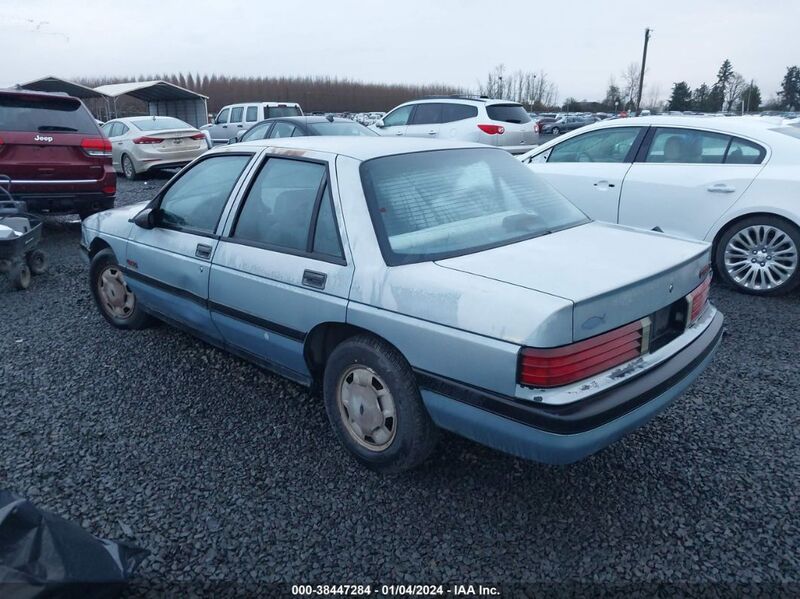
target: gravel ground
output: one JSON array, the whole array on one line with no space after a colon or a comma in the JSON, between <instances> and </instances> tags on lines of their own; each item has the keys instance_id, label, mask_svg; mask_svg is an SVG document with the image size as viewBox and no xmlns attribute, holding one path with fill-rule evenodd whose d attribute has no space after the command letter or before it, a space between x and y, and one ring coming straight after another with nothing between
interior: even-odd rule
<instances>
[{"instance_id":1,"label":"gravel ground","mask_svg":"<svg viewBox=\"0 0 800 599\"><path fill-rule=\"evenodd\" d=\"M800 592L800 424L798 361L800 306L797 295L761 301L714 286L711 299L726 313L729 332L712 366L676 404L645 428L592 457L569 467L551 467L516 459L447 434L434 457L418 471L387 479L358 467L335 442L321 403L299 387L166 326L126 334L109 327L94 307L78 250L79 224L62 219L49 220L43 244L52 266L27 292L14 292L1 280L0 391L0 487L10 489L104 537L133 542L153 552L140 569L135 592L163 593L169 587L206 592L215 581L227 581L223 589L232 592L271 582L556 582L565 580L620 585L678 582L696 584L689 589L741 591L748 582L765 594ZM120 203L149 199L166 179L119 183Z\"/></svg>"}]
</instances>

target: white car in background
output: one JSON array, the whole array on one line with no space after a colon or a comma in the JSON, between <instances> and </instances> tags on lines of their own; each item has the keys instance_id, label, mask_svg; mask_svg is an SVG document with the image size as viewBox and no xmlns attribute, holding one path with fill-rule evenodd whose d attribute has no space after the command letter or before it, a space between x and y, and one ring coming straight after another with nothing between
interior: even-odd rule
<instances>
[{"instance_id":1,"label":"white car in background","mask_svg":"<svg viewBox=\"0 0 800 599\"><path fill-rule=\"evenodd\" d=\"M185 122L173 117L157 116L142 116L115 119L105 123L102 128L104 134L108 137L112 147L112 164L117 172L121 172L129 179L133 179L142 174L156 170L183 167L209 149L206 134Z\"/></svg>"},{"instance_id":2,"label":"white car in background","mask_svg":"<svg viewBox=\"0 0 800 599\"><path fill-rule=\"evenodd\" d=\"M603 121L545 143L519 158L592 218L712 242L715 268L722 281L743 292L758 295L779 295L795 289L800 282L798 251L800 244L800 126L779 124L744 117L718 118L656 116ZM624 268L625 257L620 255L620 265Z\"/></svg>"},{"instance_id":3,"label":"white car in background","mask_svg":"<svg viewBox=\"0 0 800 599\"><path fill-rule=\"evenodd\" d=\"M402 136L475 142L499 147L513 154L522 154L534 147L538 136L534 128L535 124L523 106L515 102L475 96L437 96L417 100L399 105L369 127L382 136L398 137Z\"/></svg>"}]
</instances>

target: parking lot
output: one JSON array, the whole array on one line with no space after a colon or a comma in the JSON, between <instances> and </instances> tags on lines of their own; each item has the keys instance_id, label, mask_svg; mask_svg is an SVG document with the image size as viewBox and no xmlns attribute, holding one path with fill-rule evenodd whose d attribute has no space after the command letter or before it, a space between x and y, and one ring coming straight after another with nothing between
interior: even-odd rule
<instances>
[{"instance_id":1,"label":"parking lot","mask_svg":"<svg viewBox=\"0 0 800 599\"><path fill-rule=\"evenodd\" d=\"M2 485L106 538L126 540L153 552L137 574L139 588L159 592L166 585L229 582L228 591L269 582L369 583L466 581L539 582L578 581L622 585L667 582L753 584L778 592L800 583L800 379L796 374L800 343L800 303L796 294L774 299L753 298L713 286L712 299L727 317L728 333L711 367L681 399L649 425L594 456L568 467L552 467L513 458L452 435L444 435L435 456L420 469L397 477L382 477L359 467L333 438L321 401L295 385L164 325L133 333L110 328L94 307L78 248L79 224L59 217L48 221L43 247L51 261L50 272L35 279L28 292L16 292L0 280L0 307L5 316L0 348L0 404L4 425L0 430ZM166 180L119 181L118 205L150 198Z\"/></svg>"}]
</instances>

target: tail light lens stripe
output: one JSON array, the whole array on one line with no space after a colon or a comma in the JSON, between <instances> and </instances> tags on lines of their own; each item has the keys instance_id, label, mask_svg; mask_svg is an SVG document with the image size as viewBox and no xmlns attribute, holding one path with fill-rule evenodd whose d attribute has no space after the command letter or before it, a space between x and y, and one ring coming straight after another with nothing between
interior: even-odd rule
<instances>
[{"instance_id":1,"label":"tail light lens stripe","mask_svg":"<svg viewBox=\"0 0 800 599\"><path fill-rule=\"evenodd\" d=\"M525 365L538 367L551 366L562 366L572 364L614 351L629 344L633 343L640 347L642 335L640 331L635 331L621 337L600 345L572 354L563 356L543 357L538 357L527 354L527 350L522 350L525 357Z\"/></svg>"},{"instance_id":2,"label":"tail light lens stripe","mask_svg":"<svg viewBox=\"0 0 800 599\"><path fill-rule=\"evenodd\" d=\"M518 380L521 385L539 387L554 387L578 381L621 364L637 357L642 354L644 321L637 321L595 337L570 345L551 349L523 348L520 353L520 364Z\"/></svg>"},{"instance_id":3,"label":"tail light lens stripe","mask_svg":"<svg viewBox=\"0 0 800 599\"><path fill-rule=\"evenodd\" d=\"M564 385L584 379L619 365L640 356L639 350L637 349L605 360L593 366L582 369L566 374L541 376L533 375L526 375L524 385L539 387L552 387Z\"/></svg>"},{"instance_id":4,"label":"tail light lens stripe","mask_svg":"<svg viewBox=\"0 0 800 599\"><path fill-rule=\"evenodd\" d=\"M708 304L710 289L711 277L710 275L690 293L687 296L690 308L689 322L690 324L696 320L704 311Z\"/></svg>"}]
</instances>

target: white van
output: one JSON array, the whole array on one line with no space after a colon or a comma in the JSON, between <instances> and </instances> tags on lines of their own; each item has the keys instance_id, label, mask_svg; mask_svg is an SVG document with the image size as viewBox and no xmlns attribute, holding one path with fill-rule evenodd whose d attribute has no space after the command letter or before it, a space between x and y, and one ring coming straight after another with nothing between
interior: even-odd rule
<instances>
[{"instance_id":1,"label":"white van","mask_svg":"<svg viewBox=\"0 0 800 599\"><path fill-rule=\"evenodd\" d=\"M299 103L289 102L255 102L228 105L222 108L218 113L213 123L201 127L202 130L208 130L213 144L227 144L228 140L236 136L238 132L245 131L258 122L267 118L294 116L304 116Z\"/></svg>"}]
</instances>

